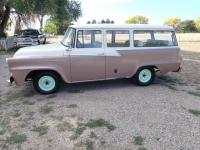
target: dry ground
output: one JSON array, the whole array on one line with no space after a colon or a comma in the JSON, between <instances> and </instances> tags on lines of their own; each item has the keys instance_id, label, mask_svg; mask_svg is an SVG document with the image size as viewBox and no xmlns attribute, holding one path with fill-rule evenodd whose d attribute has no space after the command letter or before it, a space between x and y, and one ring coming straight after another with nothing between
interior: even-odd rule
<instances>
[{"instance_id":1,"label":"dry ground","mask_svg":"<svg viewBox=\"0 0 200 150\"><path fill-rule=\"evenodd\" d=\"M69 85L63 84L59 92L55 94L46 96L36 93L33 89L31 83L27 83L24 87L8 86L5 81L9 75L7 65L3 56L0 57L0 150L17 150L77 150L81 149L92 150L138 150L136 149L145 150L200 150L200 66L200 49L197 48L196 52L189 50L183 52L184 58L183 65L183 69L181 73L171 73L164 75L158 75L154 84L148 87L139 87L126 80L107 81L99 82L75 84Z\"/></svg>"}]
</instances>

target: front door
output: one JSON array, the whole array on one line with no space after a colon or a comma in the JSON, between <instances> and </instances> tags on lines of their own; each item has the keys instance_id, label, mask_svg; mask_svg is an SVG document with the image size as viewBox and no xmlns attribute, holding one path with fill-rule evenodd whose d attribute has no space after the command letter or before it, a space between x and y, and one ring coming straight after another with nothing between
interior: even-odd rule
<instances>
[{"instance_id":1,"label":"front door","mask_svg":"<svg viewBox=\"0 0 200 150\"><path fill-rule=\"evenodd\" d=\"M92 81L95 80L101 80L105 79L105 57L104 50L102 42L103 40L102 31L100 30L78 30L77 34L77 38L76 42L75 47L70 53L71 63L71 78L72 82Z\"/></svg>"}]
</instances>

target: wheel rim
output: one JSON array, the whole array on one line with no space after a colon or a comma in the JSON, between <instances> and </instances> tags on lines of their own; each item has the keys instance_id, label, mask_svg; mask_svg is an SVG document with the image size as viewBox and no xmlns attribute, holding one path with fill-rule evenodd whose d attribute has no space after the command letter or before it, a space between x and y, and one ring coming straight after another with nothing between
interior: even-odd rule
<instances>
[{"instance_id":1,"label":"wheel rim","mask_svg":"<svg viewBox=\"0 0 200 150\"><path fill-rule=\"evenodd\" d=\"M53 90L55 88L56 84L55 79L53 77L49 76L44 76L40 78L38 82L39 88L42 90L47 92Z\"/></svg>"},{"instance_id":2,"label":"wheel rim","mask_svg":"<svg viewBox=\"0 0 200 150\"><path fill-rule=\"evenodd\" d=\"M149 82L151 80L152 74L150 70L149 69L145 69L141 71L140 70L139 77L140 82L145 83Z\"/></svg>"}]
</instances>

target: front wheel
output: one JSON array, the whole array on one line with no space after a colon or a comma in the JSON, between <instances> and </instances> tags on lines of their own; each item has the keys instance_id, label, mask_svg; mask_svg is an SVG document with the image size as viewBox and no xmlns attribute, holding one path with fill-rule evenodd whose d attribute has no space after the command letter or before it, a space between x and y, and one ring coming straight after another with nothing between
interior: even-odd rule
<instances>
[{"instance_id":1,"label":"front wheel","mask_svg":"<svg viewBox=\"0 0 200 150\"><path fill-rule=\"evenodd\" d=\"M52 72L42 72L38 74L37 74L33 80L33 85L36 91L37 91L42 94L50 94L54 93L58 90L60 83L60 79L58 75Z\"/></svg>"},{"instance_id":2,"label":"front wheel","mask_svg":"<svg viewBox=\"0 0 200 150\"><path fill-rule=\"evenodd\" d=\"M136 80L136 83L141 86L147 86L151 84L154 80L155 76L155 70L152 68L144 67L140 69L139 69L136 74L135 76Z\"/></svg>"}]
</instances>

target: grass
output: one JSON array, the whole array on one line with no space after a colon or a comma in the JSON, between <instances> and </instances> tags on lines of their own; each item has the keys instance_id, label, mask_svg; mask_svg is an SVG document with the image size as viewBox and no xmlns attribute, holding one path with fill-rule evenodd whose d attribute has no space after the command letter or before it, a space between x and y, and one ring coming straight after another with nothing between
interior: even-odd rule
<instances>
[{"instance_id":1,"label":"grass","mask_svg":"<svg viewBox=\"0 0 200 150\"><path fill-rule=\"evenodd\" d=\"M7 50L0 49L0 55L14 55L15 51L9 51L11 50L5 51Z\"/></svg>"},{"instance_id":2,"label":"grass","mask_svg":"<svg viewBox=\"0 0 200 150\"><path fill-rule=\"evenodd\" d=\"M96 134L92 131L90 134L90 138L97 139L98 138Z\"/></svg>"},{"instance_id":3,"label":"grass","mask_svg":"<svg viewBox=\"0 0 200 150\"><path fill-rule=\"evenodd\" d=\"M12 133L10 137L7 138L7 142L9 142L11 144L19 144L23 143L27 141L27 136L24 134L19 134L15 132L13 133Z\"/></svg>"},{"instance_id":4,"label":"grass","mask_svg":"<svg viewBox=\"0 0 200 150\"><path fill-rule=\"evenodd\" d=\"M139 149L137 150L148 150L144 147L139 147Z\"/></svg>"},{"instance_id":5,"label":"grass","mask_svg":"<svg viewBox=\"0 0 200 150\"><path fill-rule=\"evenodd\" d=\"M20 114L22 113L17 112L16 111L13 115L13 117L17 118L22 115Z\"/></svg>"},{"instance_id":6,"label":"grass","mask_svg":"<svg viewBox=\"0 0 200 150\"><path fill-rule=\"evenodd\" d=\"M189 109L188 111L192 114L196 116L200 116L200 110Z\"/></svg>"},{"instance_id":7,"label":"grass","mask_svg":"<svg viewBox=\"0 0 200 150\"><path fill-rule=\"evenodd\" d=\"M94 150L94 142L89 140L86 140L85 144L86 150Z\"/></svg>"},{"instance_id":8,"label":"grass","mask_svg":"<svg viewBox=\"0 0 200 150\"><path fill-rule=\"evenodd\" d=\"M143 145L144 143L144 138L141 136L135 136L134 139L134 144L137 145Z\"/></svg>"},{"instance_id":9,"label":"grass","mask_svg":"<svg viewBox=\"0 0 200 150\"><path fill-rule=\"evenodd\" d=\"M1 131L0 129L0 135L4 135L6 132L8 124L9 126L10 120L8 119L2 119L0 123L0 127Z\"/></svg>"},{"instance_id":10,"label":"grass","mask_svg":"<svg viewBox=\"0 0 200 150\"><path fill-rule=\"evenodd\" d=\"M83 134L83 133L86 129L86 127L84 126L81 126L77 127L74 131L74 135L71 136L70 139L73 140L77 139L79 136Z\"/></svg>"},{"instance_id":11,"label":"grass","mask_svg":"<svg viewBox=\"0 0 200 150\"><path fill-rule=\"evenodd\" d=\"M76 104L71 104L66 106L68 107L66 108L77 108L79 106Z\"/></svg>"},{"instance_id":12,"label":"grass","mask_svg":"<svg viewBox=\"0 0 200 150\"><path fill-rule=\"evenodd\" d=\"M33 126L33 129L30 131L37 132L39 133L39 137L40 136L47 134L48 130L48 126L42 125L44 126Z\"/></svg>"},{"instance_id":13,"label":"grass","mask_svg":"<svg viewBox=\"0 0 200 150\"><path fill-rule=\"evenodd\" d=\"M200 97L200 92L196 92L190 91L187 93L194 96Z\"/></svg>"},{"instance_id":14,"label":"grass","mask_svg":"<svg viewBox=\"0 0 200 150\"><path fill-rule=\"evenodd\" d=\"M160 75L159 77L158 75L158 79L162 80L169 84L174 85L178 85L176 84L181 85L185 85L186 83L178 79L168 76L164 75Z\"/></svg>"},{"instance_id":15,"label":"grass","mask_svg":"<svg viewBox=\"0 0 200 150\"><path fill-rule=\"evenodd\" d=\"M46 105L44 107L43 105L40 109L40 112L43 114L49 114L52 110L53 112L53 107Z\"/></svg>"},{"instance_id":16,"label":"grass","mask_svg":"<svg viewBox=\"0 0 200 150\"><path fill-rule=\"evenodd\" d=\"M72 131L73 130L73 126L68 122L64 122L62 123L61 123L57 125L57 129L59 132Z\"/></svg>"},{"instance_id":17,"label":"grass","mask_svg":"<svg viewBox=\"0 0 200 150\"><path fill-rule=\"evenodd\" d=\"M104 119L99 119L95 120L91 120L87 123L85 125L90 128L103 127L105 127L110 131L114 130L116 127L108 122L109 121L105 121Z\"/></svg>"}]
</instances>

